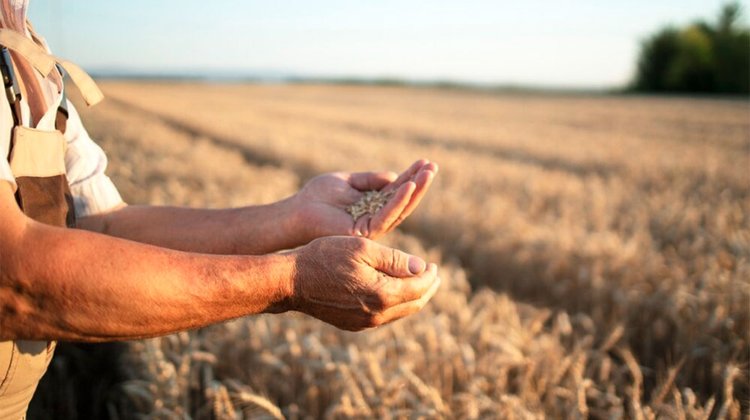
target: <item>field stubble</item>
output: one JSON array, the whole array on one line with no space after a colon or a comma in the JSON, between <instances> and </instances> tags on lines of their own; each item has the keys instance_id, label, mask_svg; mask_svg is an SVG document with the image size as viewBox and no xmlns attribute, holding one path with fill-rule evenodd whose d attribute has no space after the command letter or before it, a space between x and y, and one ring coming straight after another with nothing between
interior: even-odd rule
<instances>
[{"instance_id":1,"label":"field stubble","mask_svg":"<svg viewBox=\"0 0 750 420\"><path fill-rule=\"evenodd\" d=\"M444 287L420 315L362 335L342 332L297 315L251 317L197 331L129 344L120 358L123 381L104 398L111 414L235 418L236 414L295 417L539 417L648 417L701 418L708 414L735 419L750 401L748 332L750 328L750 181L749 177L750 109L747 103L680 99L498 95L396 88L117 83L103 84L110 101L83 114L90 131L111 157L110 173L128 202L216 207L267 202L289 195L314 174L331 170L400 169L417 157L427 157L441 164L441 173L418 212L388 242L441 262Z\"/></svg>"}]
</instances>

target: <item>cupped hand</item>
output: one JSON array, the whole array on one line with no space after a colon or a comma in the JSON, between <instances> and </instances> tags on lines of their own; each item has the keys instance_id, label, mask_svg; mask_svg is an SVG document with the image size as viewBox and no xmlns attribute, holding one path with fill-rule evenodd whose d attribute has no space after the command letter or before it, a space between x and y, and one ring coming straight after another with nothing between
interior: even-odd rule
<instances>
[{"instance_id":1,"label":"cupped hand","mask_svg":"<svg viewBox=\"0 0 750 420\"><path fill-rule=\"evenodd\" d=\"M427 264L421 259L363 238L347 237L327 237L318 239L294 252L296 273L293 282L293 292L288 309L300 311L342 329L356 331L386 324L419 311L431 298L438 289L440 282L435 264Z\"/></svg>"},{"instance_id":2,"label":"cupped hand","mask_svg":"<svg viewBox=\"0 0 750 420\"><path fill-rule=\"evenodd\" d=\"M362 236L375 239L394 229L415 210L429 188L438 170L437 163L422 159L415 162L405 171L399 175L392 172L372 172L350 173L338 172L319 176L308 182L296 196L303 229L309 233L311 238L334 235L343 235ZM376 190L391 194L387 203L374 215L365 214L355 221L345 209L359 200L364 192Z\"/></svg>"}]
</instances>

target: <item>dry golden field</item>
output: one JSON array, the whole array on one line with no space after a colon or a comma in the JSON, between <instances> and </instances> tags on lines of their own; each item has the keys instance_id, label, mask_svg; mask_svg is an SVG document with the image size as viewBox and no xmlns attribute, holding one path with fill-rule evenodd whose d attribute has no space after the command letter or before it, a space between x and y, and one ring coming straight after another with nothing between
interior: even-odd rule
<instances>
[{"instance_id":1,"label":"dry golden field","mask_svg":"<svg viewBox=\"0 0 750 420\"><path fill-rule=\"evenodd\" d=\"M82 113L86 125L111 158L109 172L128 202L217 207L264 203L290 195L313 175L334 170L401 169L423 156L441 164L440 174L419 210L387 242L440 263L443 288L420 314L382 328L358 334L339 331L310 318L294 314L250 317L188 333L116 346L61 349L31 413L89 414L117 418L618 418L737 418L748 415L750 383L750 103L699 99L496 94L415 88L103 82L108 101ZM73 388L70 375L89 387L85 396Z\"/></svg>"}]
</instances>

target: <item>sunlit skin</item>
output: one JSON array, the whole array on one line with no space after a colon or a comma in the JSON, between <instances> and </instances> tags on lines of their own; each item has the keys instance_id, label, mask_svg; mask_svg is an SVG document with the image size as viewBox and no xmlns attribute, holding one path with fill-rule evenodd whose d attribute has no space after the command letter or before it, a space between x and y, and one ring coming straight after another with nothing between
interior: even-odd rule
<instances>
[{"instance_id":1,"label":"sunlit skin","mask_svg":"<svg viewBox=\"0 0 750 420\"><path fill-rule=\"evenodd\" d=\"M150 337L201 326L241 316L266 312L301 311L343 329L356 331L388 323L420 310L440 286L436 266L415 257L370 241L393 229L418 206L439 168L433 163L421 159L399 176L391 172L335 173L315 177L293 196L273 204L220 210L146 206L123 206L108 213L80 219L78 229L63 229L35 223L19 210L9 183L0 183L0 340L17 339L103 341ZM396 190L395 195L378 214L354 222L344 209L370 189ZM296 248L282 253L271 252Z\"/></svg>"},{"instance_id":2,"label":"sunlit skin","mask_svg":"<svg viewBox=\"0 0 750 420\"><path fill-rule=\"evenodd\" d=\"M438 170L437 164L423 159L416 162L400 175L391 172L369 173L338 173L328 174L314 178L295 196L303 219L304 230L313 229L308 233L313 237L342 234L361 236L375 239L392 230L414 211L431 184ZM367 215L360 217L355 224L345 209L348 205L360 199L365 191L370 190L395 191L394 195L379 213L373 216Z\"/></svg>"}]
</instances>

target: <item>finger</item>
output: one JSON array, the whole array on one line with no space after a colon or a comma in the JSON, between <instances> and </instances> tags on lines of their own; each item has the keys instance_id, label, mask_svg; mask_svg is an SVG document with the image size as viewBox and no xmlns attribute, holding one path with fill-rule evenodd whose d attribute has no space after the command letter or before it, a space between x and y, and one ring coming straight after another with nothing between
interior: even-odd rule
<instances>
[{"instance_id":1,"label":"finger","mask_svg":"<svg viewBox=\"0 0 750 420\"><path fill-rule=\"evenodd\" d=\"M377 325L384 325L413 314L421 310L432 298L438 290L442 281L439 277L435 277L429 289L418 299L402 303L394 306L384 311L376 316L375 323Z\"/></svg>"},{"instance_id":2,"label":"finger","mask_svg":"<svg viewBox=\"0 0 750 420\"><path fill-rule=\"evenodd\" d=\"M395 194L372 218L369 225L369 231L370 235L379 235L385 233L390 226L394 224L403 211L407 207L416 188L416 183L409 181L398 189Z\"/></svg>"},{"instance_id":3,"label":"finger","mask_svg":"<svg viewBox=\"0 0 750 420\"><path fill-rule=\"evenodd\" d=\"M383 288L383 292L390 296L387 303L391 306L420 299L424 295L430 290L437 277L437 265L430 263L426 267L422 273L415 277L400 279L391 279Z\"/></svg>"},{"instance_id":4,"label":"finger","mask_svg":"<svg viewBox=\"0 0 750 420\"><path fill-rule=\"evenodd\" d=\"M388 171L383 172L368 172L352 173L348 180L349 185L360 191L379 190L395 180L398 176L394 172Z\"/></svg>"},{"instance_id":5,"label":"finger","mask_svg":"<svg viewBox=\"0 0 750 420\"><path fill-rule=\"evenodd\" d=\"M424 272L427 266L425 262L420 258L403 252L399 250L387 247L368 240L368 245L366 253L363 257L364 262L376 270L386 274L391 277L402 278L413 277Z\"/></svg>"},{"instance_id":6,"label":"finger","mask_svg":"<svg viewBox=\"0 0 750 420\"><path fill-rule=\"evenodd\" d=\"M369 226L371 217L368 213L358 218L354 225L354 229L355 235L360 236L369 237Z\"/></svg>"},{"instance_id":7,"label":"finger","mask_svg":"<svg viewBox=\"0 0 750 420\"><path fill-rule=\"evenodd\" d=\"M437 165L432 163L425 166L417 175L415 179L416 188L410 199L409 203L405 207L401 213L393 222L393 223L385 228L385 232L389 232L394 229L404 220L410 215L411 215L418 206L431 185L437 172Z\"/></svg>"},{"instance_id":8,"label":"finger","mask_svg":"<svg viewBox=\"0 0 750 420\"><path fill-rule=\"evenodd\" d=\"M394 190L398 188L403 184L411 180L414 175L424 166L430 162L425 159L421 159L414 162L407 170L400 174L396 180L392 182L383 189L383 192L386 192Z\"/></svg>"}]
</instances>

